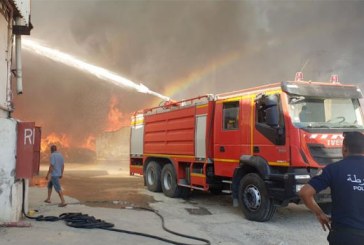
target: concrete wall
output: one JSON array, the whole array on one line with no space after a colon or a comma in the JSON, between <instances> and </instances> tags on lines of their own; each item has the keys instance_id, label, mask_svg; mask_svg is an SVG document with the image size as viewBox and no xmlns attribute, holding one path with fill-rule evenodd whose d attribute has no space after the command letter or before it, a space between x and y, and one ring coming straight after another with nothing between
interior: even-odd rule
<instances>
[{"instance_id":1,"label":"concrete wall","mask_svg":"<svg viewBox=\"0 0 364 245\"><path fill-rule=\"evenodd\" d=\"M20 180L16 181L15 177L16 155L16 120L10 119L0 118L0 208L0 221L14 221L19 220L21 215L22 201L22 183Z\"/></svg>"},{"instance_id":2,"label":"concrete wall","mask_svg":"<svg viewBox=\"0 0 364 245\"><path fill-rule=\"evenodd\" d=\"M12 12L8 11L8 7L3 0L0 0L1 9L0 14L0 221L18 221L21 217L23 193L22 186L22 180L15 180L16 157L17 123L14 119L8 118L10 107L10 96L9 98L11 73L10 69L12 46L12 33L9 29L9 24L12 25L11 16L7 16ZM18 10L18 11L26 24L29 19L30 7L30 0L9 1L9 3ZM28 181L26 181L25 202L25 210L27 210L27 201Z\"/></svg>"}]
</instances>

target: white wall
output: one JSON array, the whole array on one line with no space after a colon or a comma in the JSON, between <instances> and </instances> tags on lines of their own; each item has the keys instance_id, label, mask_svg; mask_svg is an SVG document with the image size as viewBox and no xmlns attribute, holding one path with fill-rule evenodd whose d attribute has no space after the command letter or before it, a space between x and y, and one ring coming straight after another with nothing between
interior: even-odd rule
<instances>
[{"instance_id":1,"label":"white wall","mask_svg":"<svg viewBox=\"0 0 364 245\"><path fill-rule=\"evenodd\" d=\"M16 150L16 120L10 119L0 118L0 208L0 221L14 221L19 220L21 215L22 199L22 183L19 181L15 182Z\"/></svg>"},{"instance_id":2,"label":"white wall","mask_svg":"<svg viewBox=\"0 0 364 245\"><path fill-rule=\"evenodd\" d=\"M22 204L22 182L15 179L16 158L17 122L13 119L8 119L8 85L10 76L10 68L9 64L11 63L10 56L12 48L8 40L10 34L8 28L9 23L4 16L0 12L0 221L17 221L21 218ZM15 3L24 20L25 24L29 20L30 0L16 0ZM27 195L29 182L26 181L25 210L27 210L28 200ZM2 1L0 0L1 5Z\"/></svg>"}]
</instances>

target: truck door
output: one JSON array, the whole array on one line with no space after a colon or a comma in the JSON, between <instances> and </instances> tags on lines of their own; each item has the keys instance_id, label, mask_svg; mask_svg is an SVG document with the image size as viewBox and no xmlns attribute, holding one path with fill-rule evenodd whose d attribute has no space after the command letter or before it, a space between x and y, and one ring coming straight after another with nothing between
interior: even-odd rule
<instances>
[{"instance_id":1,"label":"truck door","mask_svg":"<svg viewBox=\"0 0 364 245\"><path fill-rule=\"evenodd\" d=\"M253 155L262 157L272 166L289 166L289 151L286 142L286 132L282 108L280 96L279 94L271 94L269 95L258 95L255 100L255 127L253 135Z\"/></svg>"},{"instance_id":2,"label":"truck door","mask_svg":"<svg viewBox=\"0 0 364 245\"><path fill-rule=\"evenodd\" d=\"M214 133L214 157L215 175L222 176L226 176L231 177L235 168L238 164L238 160L241 154L241 135L240 130L241 126L241 120L239 116L240 112L240 100L232 101L228 101L217 101L216 106L215 112Z\"/></svg>"}]
</instances>

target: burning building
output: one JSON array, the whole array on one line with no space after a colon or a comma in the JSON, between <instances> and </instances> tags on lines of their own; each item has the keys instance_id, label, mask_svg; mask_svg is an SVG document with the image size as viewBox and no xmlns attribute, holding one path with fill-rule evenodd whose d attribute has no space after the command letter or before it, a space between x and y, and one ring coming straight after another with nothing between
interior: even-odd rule
<instances>
[{"instance_id":1,"label":"burning building","mask_svg":"<svg viewBox=\"0 0 364 245\"><path fill-rule=\"evenodd\" d=\"M56 145L58 149L62 152L66 162L91 162L95 161L96 157L95 148L95 138L91 135L86 138L82 144L78 144L72 140L72 137L66 134L60 134L53 132L42 138L41 145L41 163L49 163L50 151L50 145Z\"/></svg>"},{"instance_id":2,"label":"burning building","mask_svg":"<svg viewBox=\"0 0 364 245\"><path fill-rule=\"evenodd\" d=\"M118 101L117 97L113 96L110 101L109 108L107 126L105 132L100 135L96 138L96 152L97 160L110 160L112 161L117 160L128 159L129 155L129 144L130 130L128 126L130 125L130 119L129 115L124 114L117 108Z\"/></svg>"},{"instance_id":3,"label":"burning building","mask_svg":"<svg viewBox=\"0 0 364 245\"><path fill-rule=\"evenodd\" d=\"M49 163L50 149L50 145L56 145L65 157L65 161L69 163L75 162L80 163L91 163L100 160L119 160L124 159L129 152L128 139L129 141L129 135L130 115L126 113L121 112L119 108L119 99L115 96L110 96L107 113L100 124L104 125L100 129L99 133L95 134L91 131L83 137L76 137L76 135L51 131L48 133L43 133L41 145L41 162L45 163Z\"/></svg>"},{"instance_id":4,"label":"burning building","mask_svg":"<svg viewBox=\"0 0 364 245\"><path fill-rule=\"evenodd\" d=\"M102 161L112 161L129 160L129 151L130 127L122 127L121 129L114 131L102 133L96 140L96 152L97 160Z\"/></svg>"}]
</instances>

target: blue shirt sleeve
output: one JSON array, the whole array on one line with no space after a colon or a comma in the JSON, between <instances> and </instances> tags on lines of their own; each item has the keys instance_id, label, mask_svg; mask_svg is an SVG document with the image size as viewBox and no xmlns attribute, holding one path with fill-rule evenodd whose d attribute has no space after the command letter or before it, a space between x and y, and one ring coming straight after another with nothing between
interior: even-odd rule
<instances>
[{"instance_id":1,"label":"blue shirt sleeve","mask_svg":"<svg viewBox=\"0 0 364 245\"><path fill-rule=\"evenodd\" d=\"M329 170L329 166L328 166L324 168L321 173L315 176L309 180L308 184L310 184L316 191L316 193L318 193L323 190L330 186L331 179L331 175Z\"/></svg>"},{"instance_id":2,"label":"blue shirt sleeve","mask_svg":"<svg viewBox=\"0 0 364 245\"><path fill-rule=\"evenodd\" d=\"M53 154L51 154L50 161L52 166L54 166L56 162L55 155Z\"/></svg>"}]
</instances>

